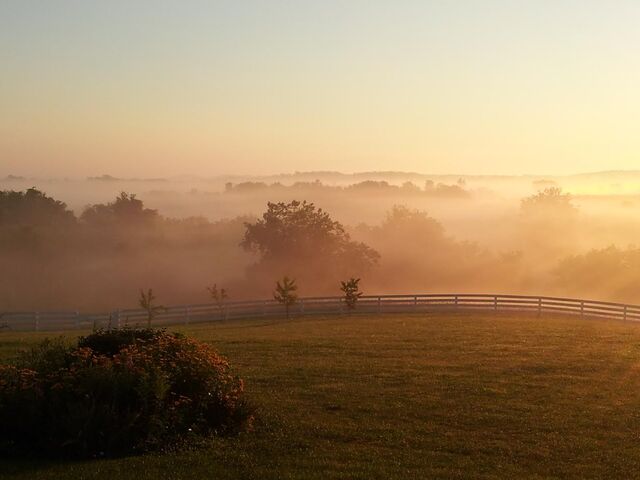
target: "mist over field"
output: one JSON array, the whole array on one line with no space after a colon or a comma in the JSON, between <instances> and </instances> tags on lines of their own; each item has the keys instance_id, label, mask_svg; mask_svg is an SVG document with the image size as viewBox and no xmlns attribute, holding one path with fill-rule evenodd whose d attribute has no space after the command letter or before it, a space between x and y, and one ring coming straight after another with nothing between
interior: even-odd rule
<instances>
[{"instance_id":1,"label":"mist over field","mask_svg":"<svg viewBox=\"0 0 640 480\"><path fill-rule=\"evenodd\" d=\"M541 294L636 302L640 293L640 250L636 246L640 225L640 173L616 172L559 177L523 176L435 176L395 172L351 174L312 172L264 177L243 177L148 179L121 179L105 176L82 179L42 179L8 176L0 182L0 229L1 307L4 311L44 309L95 311L135 306L139 289L153 288L162 304L203 303L210 301L205 287L216 284L227 289L231 299L270 298L276 278L288 275L297 278L301 295L338 295L339 281L353 276L362 278L361 287L366 294L454 292ZM288 205L295 201L312 203L334 222L341 246L324 251L333 240L317 239L305 249L290 246L291 232L277 238L246 240L247 225L254 225L268 209L268 203Z\"/></svg>"}]
</instances>

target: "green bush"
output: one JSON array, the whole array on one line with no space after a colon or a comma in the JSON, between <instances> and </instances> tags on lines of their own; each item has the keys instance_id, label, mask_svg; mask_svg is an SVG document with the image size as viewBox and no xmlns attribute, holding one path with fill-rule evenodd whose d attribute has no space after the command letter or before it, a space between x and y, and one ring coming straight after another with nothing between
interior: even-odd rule
<instances>
[{"instance_id":1,"label":"green bush","mask_svg":"<svg viewBox=\"0 0 640 480\"><path fill-rule=\"evenodd\" d=\"M60 342L46 341L22 355L14 365L0 365L0 451L7 453L28 453L79 456L108 456L171 448L212 435L232 433L251 426L252 416L243 396L243 381L231 373L228 362L206 345L179 335L157 330L123 329L97 332L81 339L72 348Z\"/></svg>"}]
</instances>

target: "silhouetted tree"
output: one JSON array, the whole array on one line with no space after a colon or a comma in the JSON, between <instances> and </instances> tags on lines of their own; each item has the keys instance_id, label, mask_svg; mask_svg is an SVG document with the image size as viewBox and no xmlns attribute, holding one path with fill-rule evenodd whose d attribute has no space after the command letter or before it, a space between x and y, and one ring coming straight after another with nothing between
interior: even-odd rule
<instances>
[{"instance_id":1,"label":"silhouetted tree","mask_svg":"<svg viewBox=\"0 0 640 480\"><path fill-rule=\"evenodd\" d=\"M150 289L146 292L142 289L140 289L139 303L140 307L144 309L147 314L147 325L150 329L153 319L157 316L157 314L167 309L161 305L155 305L156 298L154 294L152 289Z\"/></svg>"},{"instance_id":2,"label":"silhouetted tree","mask_svg":"<svg viewBox=\"0 0 640 480\"><path fill-rule=\"evenodd\" d=\"M340 223L332 219L328 213L305 201L293 201L289 203L268 203L267 210L259 220L254 223L245 223L246 231L241 245L247 250L256 252L261 255L260 265L271 271L275 269L286 270L308 279L330 279L334 282L347 271L365 271L378 261L379 254L363 243L353 241Z\"/></svg>"},{"instance_id":3,"label":"silhouetted tree","mask_svg":"<svg viewBox=\"0 0 640 480\"><path fill-rule=\"evenodd\" d=\"M550 213L557 217L561 216L566 218L568 216L572 217L576 215L578 210L572 203L572 199L570 194L563 193L561 188L557 187L550 187L544 189L536 194L528 197L521 200L521 211L523 215L532 217L541 216L548 216Z\"/></svg>"},{"instance_id":4,"label":"silhouetted tree","mask_svg":"<svg viewBox=\"0 0 640 480\"><path fill-rule=\"evenodd\" d=\"M298 288L294 279L284 276L282 281L277 281L275 290L273 294L274 299L285 306L287 320L289 317L290 307L296 303L298 297L296 293L297 289Z\"/></svg>"},{"instance_id":5,"label":"silhouetted tree","mask_svg":"<svg viewBox=\"0 0 640 480\"><path fill-rule=\"evenodd\" d=\"M9 225L52 226L66 226L74 224L76 219L72 211L68 210L66 204L50 197L35 188L30 188L23 192L19 191L0 191L0 226Z\"/></svg>"},{"instance_id":6,"label":"silhouetted tree","mask_svg":"<svg viewBox=\"0 0 640 480\"><path fill-rule=\"evenodd\" d=\"M220 315L221 316L223 315L225 302L228 296L226 289L222 288L218 289L217 284L212 285L214 286L208 287L207 286L207 290L219 309Z\"/></svg>"},{"instance_id":7,"label":"silhouetted tree","mask_svg":"<svg viewBox=\"0 0 640 480\"><path fill-rule=\"evenodd\" d=\"M129 194L125 192L121 192L115 201L105 204L97 204L86 208L83 212L80 218L82 222L94 225L106 225L116 223L131 225L147 225L158 219L159 216L156 210L144 208L144 204L141 200L137 199L135 194Z\"/></svg>"},{"instance_id":8,"label":"silhouetted tree","mask_svg":"<svg viewBox=\"0 0 640 480\"><path fill-rule=\"evenodd\" d=\"M341 281L341 285L340 288L344 295L344 300L346 305L349 310L354 310L356 306L358 300L363 294L359 289L360 278L353 278L353 277L346 281Z\"/></svg>"}]
</instances>

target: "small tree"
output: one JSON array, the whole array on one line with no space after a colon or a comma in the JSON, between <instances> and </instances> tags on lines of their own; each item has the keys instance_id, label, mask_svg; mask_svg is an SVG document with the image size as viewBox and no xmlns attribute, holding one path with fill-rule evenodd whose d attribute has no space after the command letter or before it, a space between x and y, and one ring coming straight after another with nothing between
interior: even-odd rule
<instances>
[{"instance_id":1,"label":"small tree","mask_svg":"<svg viewBox=\"0 0 640 480\"><path fill-rule=\"evenodd\" d=\"M349 310L353 310L356 308L356 304L358 300L363 294L359 289L360 278L353 278L353 277L346 281L341 281L341 286L340 288L344 295L344 300Z\"/></svg>"},{"instance_id":2,"label":"small tree","mask_svg":"<svg viewBox=\"0 0 640 480\"><path fill-rule=\"evenodd\" d=\"M207 287L207 290L219 309L220 315L222 317L224 309L225 302L228 296L226 289L222 288L218 289L217 284L215 284L211 287Z\"/></svg>"},{"instance_id":3,"label":"small tree","mask_svg":"<svg viewBox=\"0 0 640 480\"><path fill-rule=\"evenodd\" d=\"M294 279L290 279L285 275L281 281L277 281L275 290L273 295L274 299L285 306L287 320L289 317L289 313L290 307L296 303L298 297L296 293L298 287L297 286Z\"/></svg>"},{"instance_id":4,"label":"small tree","mask_svg":"<svg viewBox=\"0 0 640 480\"><path fill-rule=\"evenodd\" d=\"M166 310L164 306L160 305L155 305L156 298L151 288L145 293L144 289L140 289L139 305L146 311L147 315L147 325L150 329L153 320L157 315L159 313Z\"/></svg>"}]
</instances>

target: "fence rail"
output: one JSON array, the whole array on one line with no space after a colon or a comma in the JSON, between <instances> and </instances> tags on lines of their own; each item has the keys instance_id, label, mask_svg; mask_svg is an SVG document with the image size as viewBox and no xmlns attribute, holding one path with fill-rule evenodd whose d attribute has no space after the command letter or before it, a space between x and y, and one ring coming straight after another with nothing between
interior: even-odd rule
<instances>
[{"instance_id":1,"label":"fence rail","mask_svg":"<svg viewBox=\"0 0 640 480\"><path fill-rule=\"evenodd\" d=\"M408 295L372 295L360 297L355 313L396 313L470 310L535 312L539 315L546 313L556 313L634 321L640 321L640 305L631 305L611 302L593 301L558 297L488 294L412 294ZM0 331L28 331L83 330L147 325L147 313L140 309L125 309L108 313L88 314L75 311L69 312L15 312L0 314ZM153 323L154 327L262 317L279 317L285 314L285 308L274 300L248 301L228 302L222 307L215 304L182 305L170 307L155 317ZM292 315L325 315L346 313L348 309L342 297L307 297L299 299L291 309Z\"/></svg>"}]
</instances>

